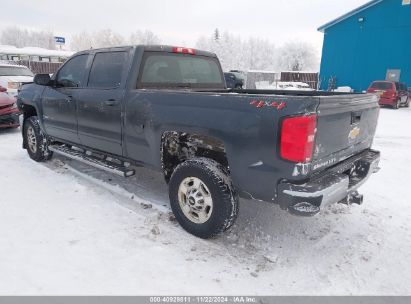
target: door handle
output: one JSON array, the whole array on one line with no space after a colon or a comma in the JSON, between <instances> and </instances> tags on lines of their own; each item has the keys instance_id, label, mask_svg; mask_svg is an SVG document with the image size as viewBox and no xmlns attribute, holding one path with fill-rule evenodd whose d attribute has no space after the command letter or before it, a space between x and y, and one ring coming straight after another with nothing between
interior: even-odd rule
<instances>
[{"instance_id":1,"label":"door handle","mask_svg":"<svg viewBox=\"0 0 411 304\"><path fill-rule=\"evenodd\" d=\"M67 96L66 99L66 101L70 103L71 102L73 101L73 96Z\"/></svg>"},{"instance_id":2,"label":"door handle","mask_svg":"<svg viewBox=\"0 0 411 304\"><path fill-rule=\"evenodd\" d=\"M361 121L361 117L362 113L358 112L357 113L353 112L351 114L351 125L358 123Z\"/></svg>"},{"instance_id":3,"label":"door handle","mask_svg":"<svg viewBox=\"0 0 411 304\"><path fill-rule=\"evenodd\" d=\"M115 106L119 104L120 103L116 100L114 99L110 99L103 102L103 104L107 106Z\"/></svg>"}]
</instances>

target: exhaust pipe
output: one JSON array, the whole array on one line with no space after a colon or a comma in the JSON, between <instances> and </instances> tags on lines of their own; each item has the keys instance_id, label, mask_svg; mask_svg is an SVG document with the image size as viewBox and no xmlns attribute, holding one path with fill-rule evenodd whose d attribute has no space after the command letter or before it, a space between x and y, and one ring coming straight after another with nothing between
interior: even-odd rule
<instances>
[{"instance_id":1,"label":"exhaust pipe","mask_svg":"<svg viewBox=\"0 0 411 304\"><path fill-rule=\"evenodd\" d=\"M359 192L355 191L348 196L349 198L349 203L352 204L362 205L363 201L363 195L358 193Z\"/></svg>"}]
</instances>

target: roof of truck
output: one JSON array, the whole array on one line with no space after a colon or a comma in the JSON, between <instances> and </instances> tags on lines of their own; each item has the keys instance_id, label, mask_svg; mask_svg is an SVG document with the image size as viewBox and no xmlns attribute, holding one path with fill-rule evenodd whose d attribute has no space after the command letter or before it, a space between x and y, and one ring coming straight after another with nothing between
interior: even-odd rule
<instances>
[{"instance_id":1,"label":"roof of truck","mask_svg":"<svg viewBox=\"0 0 411 304\"><path fill-rule=\"evenodd\" d=\"M199 50L198 49L182 47L178 46L162 45L123 45L125 46L120 46L104 48L99 48L82 51L78 53L86 53L100 51L107 51L119 49L132 48L142 48L146 51L161 52L174 52L173 50L176 48L187 50L194 51L194 55L206 56L211 57L217 57L216 54L211 52ZM190 53L186 53L184 54L188 54Z\"/></svg>"}]
</instances>

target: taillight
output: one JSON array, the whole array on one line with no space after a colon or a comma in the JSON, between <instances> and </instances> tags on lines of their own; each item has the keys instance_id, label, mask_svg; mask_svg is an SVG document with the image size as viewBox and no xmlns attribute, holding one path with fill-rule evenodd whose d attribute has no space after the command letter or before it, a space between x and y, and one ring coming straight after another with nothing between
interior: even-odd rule
<instances>
[{"instance_id":1,"label":"taillight","mask_svg":"<svg viewBox=\"0 0 411 304\"><path fill-rule=\"evenodd\" d=\"M173 47L172 51L175 53L189 54L194 55L196 54L196 53L195 49L179 47Z\"/></svg>"},{"instance_id":2,"label":"taillight","mask_svg":"<svg viewBox=\"0 0 411 304\"><path fill-rule=\"evenodd\" d=\"M7 88L0 86L0 92L7 92Z\"/></svg>"},{"instance_id":3,"label":"taillight","mask_svg":"<svg viewBox=\"0 0 411 304\"><path fill-rule=\"evenodd\" d=\"M316 129L317 117L316 115L304 116L290 117L283 120L281 129L280 150L280 154L283 159L298 163L305 163L311 161L314 147Z\"/></svg>"}]
</instances>

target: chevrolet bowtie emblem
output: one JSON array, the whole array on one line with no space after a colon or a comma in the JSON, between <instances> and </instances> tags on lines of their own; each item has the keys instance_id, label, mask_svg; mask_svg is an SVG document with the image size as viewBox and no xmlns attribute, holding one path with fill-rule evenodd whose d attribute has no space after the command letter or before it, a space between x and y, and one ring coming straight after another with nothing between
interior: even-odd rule
<instances>
[{"instance_id":1,"label":"chevrolet bowtie emblem","mask_svg":"<svg viewBox=\"0 0 411 304\"><path fill-rule=\"evenodd\" d=\"M355 140L357 138L360 133L360 128L358 127L353 128L350 132L348 137L350 138L348 139Z\"/></svg>"}]
</instances>

